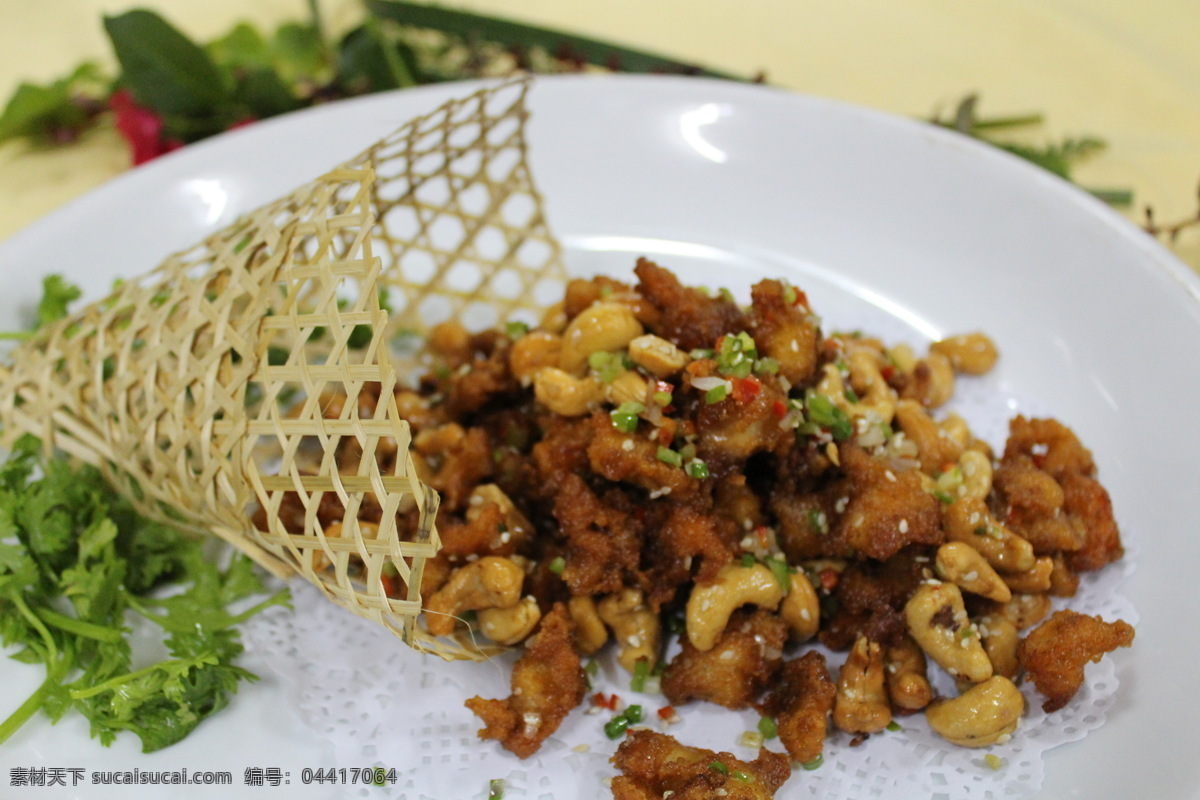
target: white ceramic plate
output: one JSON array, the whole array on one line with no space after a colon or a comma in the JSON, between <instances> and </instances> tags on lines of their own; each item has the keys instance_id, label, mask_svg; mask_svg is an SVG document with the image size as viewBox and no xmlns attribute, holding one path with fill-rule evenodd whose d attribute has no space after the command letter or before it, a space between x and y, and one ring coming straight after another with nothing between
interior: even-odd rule
<instances>
[{"instance_id":1,"label":"white ceramic plate","mask_svg":"<svg viewBox=\"0 0 1200 800\"><path fill-rule=\"evenodd\" d=\"M573 270L627 270L633 255L645 252L686 273L690 281L718 284L732 274L793 274L827 318L851 325L857 308L892 316L918 337L986 329L1004 350L997 381L1015 394L1035 397L1069 423L1093 450L1123 526L1140 534L1139 568L1123 589L1142 614L1135 646L1114 656L1122 686L1105 727L1048 755L1043 798L1142 796L1200 797L1200 731L1195 673L1200 657L1200 628L1195 618L1200 552L1195 398L1200 396L1200 280L1150 239L1088 196L1055 178L990 148L915 122L761 87L670 78L574 77L542 81L532 93L531 155L553 228L566 244ZM41 275L61 271L96 298L116 276L140 275L166 255L345 159L411 117L473 87L446 85L336 104L259 124L197 145L127 174L0 245L0 329L17 325L37 299ZM297 786L299 769L327 765L328 750L284 708L284 688L269 675L181 745L144 757L127 737L108 751L88 739L78 719L51 728L37 718L5 747L4 766L230 770L235 786L220 791L186 786L180 797L333 796L336 789ZM0 711L14 707L38 682L35 669L4 662ZM254 766L291 769L294 781L287 789L242 786L243 770ZM156 797L149 789L115 791L88 786L58 790L60 797Z\"/></svg>"}]
</instances>

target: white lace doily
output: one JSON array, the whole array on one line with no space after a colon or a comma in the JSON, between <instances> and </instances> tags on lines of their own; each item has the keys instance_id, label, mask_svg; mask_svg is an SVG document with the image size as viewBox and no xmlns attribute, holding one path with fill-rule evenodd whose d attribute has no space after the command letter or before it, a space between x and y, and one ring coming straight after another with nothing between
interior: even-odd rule
<instances>
[{"instance_id":1,"label":"white lace doily","mask_svg":"<svg viewBox=\"0 0 1200 800\"><path fill-rule=\"evenodd\" d=\"M490 779L504 779L506 799L568 800L606 796L606 781L616 773L608 762L619 743L607 739L602 728L613 713L591 714L576 708L535 756L523 761L475 734L482 724L462 703L471 696L508 697L512 653L488 663L450 663L412 651L387 631L326 601L313 586L294 584L295 613L275 608L246 624L246 642L289 686L292 709L314 734L331 741L338 767L396 767L399 781L390 787L346 787L347 797L393 797L402 800L486 799ZM1044 754L1055 746L1080 739L1103 724L1119 687L1113 666L1107 658L1087 668L1085 684L1066 708L1049 715L1041 710L1042 697L1028 684L1022 686L1028 708L1015 736L1005 745L976 750L951 746L930 731L922 714L897 719L902 729L874 734L859 746L849 747L849 736L833 730L826 744L823 765L814 771L797 770L777 796L851 800L866 798L957 800L1021 800L1037 793L1044 778ZM1006 439L1008 419L1015 414L1040 415L1045 411L988 376L960 381L954 405L979 436L999 446ZM680 721L668 730L685 744L727 751L749 761L757 751L737 744L742 732L755 729L759 716L753 711L737 712L700 702L679 709ZM1084 574L1077 596L1055 605L1136 624L1138 614L1120 592L1121 584L1134 569L1137 545L1132 531L1122 529L1127 551L1125 559L1099 572ZM593 690L619 694L623 703L641 703L651 725L657 726L656 711L668 703L662 696L630 692L628 675L610 660L602 665ZM930 678L943 694L954 695L953 682L933 665ZM893 342L904 337L885 323L871 329ZM990 753L1002 759L999 770L988 766L983 758ZM831 673L845 654L828 654ZM782 751L777 740L767 746Z\"/></svg>"}]
</instances>

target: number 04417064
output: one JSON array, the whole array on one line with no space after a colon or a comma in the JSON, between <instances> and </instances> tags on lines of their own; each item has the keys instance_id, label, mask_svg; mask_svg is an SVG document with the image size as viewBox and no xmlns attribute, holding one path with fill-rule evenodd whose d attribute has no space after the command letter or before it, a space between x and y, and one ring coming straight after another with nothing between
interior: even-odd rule
<instances>
[{"instance_id":1,"label":"number 04417064","mask_svg":"<svg viewBox=\"0 0 1200 800\"><path fill-rule=\"evenodd\" d=\"M395 768L373 767L361 768L320 768L316 769L306 768L301 771L301 783L306 784L351 784L376 785L395 784L397 780L397 774Z\"/></svg>"}]
</instances>

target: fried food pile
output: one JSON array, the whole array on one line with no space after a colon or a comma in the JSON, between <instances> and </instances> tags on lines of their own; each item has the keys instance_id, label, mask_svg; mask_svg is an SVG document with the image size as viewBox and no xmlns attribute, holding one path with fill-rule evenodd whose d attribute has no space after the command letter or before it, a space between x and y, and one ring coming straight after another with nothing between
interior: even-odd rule
<instances>
[{"instance_id":1,"label":"fried food pile","mask_svg":"<svg viewBox=\"0 0 1200 800\"><path fill-rule=\"evenodd\" d=\"M1051 710L1068 702L1082 680L1083 664L1133 640L1131 627L1060 611L1040 629L1054 598L1074 595L1082 572L1101 569L1124 553L1107 492L1097 481L1091 453L1057 420L1015 418L1001 454L973 434L961 416L934 412L951 398L958 376L986 373L998 357L993 343L980 333L936 341L924 355L856 333L824 333L802 290L778 280L761 280L743 308L728 294L684 286L670 271L641 258L633 285L604 277L571 281L564 297L534 329L520 323L473 335L454 321L437 327L428 342L429 369L416 387L396 390L395 402L414 430L413 453L421 478L440 493L441 553L426 564L421 588L427 629L436 635L479 635L502 645L524 645L507 700L470 699L466 704L487 724L480 734L527 758L588 695L582 660L609 646L634 678L661 675L661 691L674 708L705 701L733 709L755 708L772 719L789 761L814 762L832 728L860 738L886 728L895 716L926 710L931 727L949 741L975 747L1006 741L1017 727L1025 705L1013 681L1027 671ZM741 783L709 765L737 760L685 747L662 735L634 730L614 759L625 774L612 786L617 797L710 796L718 784L736 797L769 797L787 776L773 753L737 767ZM930 660L959 681L958 697L936 698L927 673ZM848 653L838 670L806 641ZM671 630L680 630L678 653L665 660ZM379 510L364 509L363 524L377 523ZM356 456L347 450L342 469L356 469ZM379 396L360 396L360 406L373 407ZM333 521L341 509L319 509ZM333 412L347 399L330 397Z\"/></svg>"}]
</instances>

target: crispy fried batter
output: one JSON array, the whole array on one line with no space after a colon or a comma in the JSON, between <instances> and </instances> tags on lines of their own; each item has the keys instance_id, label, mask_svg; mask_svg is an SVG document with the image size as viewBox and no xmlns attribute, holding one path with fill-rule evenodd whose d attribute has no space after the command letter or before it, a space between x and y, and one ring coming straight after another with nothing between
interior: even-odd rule
<instances>
[{"instance_id":1,"label":"crispy fried batter","mask_svg":"<svg viewBox=\"0 0 1200 800\"><path fill-rule=\"evenodd\" d=\"M719 752L683 745L670 736L648 730L633 730L628 733L611 761L622 774L612 780L613 800L659 800L669 792L673 800L709 800L720 797L730 800L769 800L791 775L790 761L786 756L761 749L755 761L745 762L726 752Z\"/></svg>"},{"instance_id":2,"label":"crispy fried batter","mask_svg":"<svg viewBox=\"0 0 1200 800\"><path fill-rule=\"evenodd\" d=\"M1074 519L1078 520L1086 532L1082 547L1065 555L1066 566L1075 571L1096 570L1123 557L1124 553L1109 494L1099 482L1092 478L1081 474L1064 475L1062 482L1064 493L1064 510Z\"/></svg>"},{"instance_id":3,"label":"crispy fried batter","mask_svg":"<svg viewBox=\"0 0 1200 800\"><path fill-rule=\"evenodd\" d=\"M698 455L721 472L742 464L756 453L786 450L794 444L794 434L779 425L780 417L776 410L777 403L785 403L786 397L775 382L762 382L754 378L748 378L756 388L756 394L749 400L733 400L699 406L695 419L699 439L697 443ZM719 376L716 370L716 363L710 359L700 359L689 364L686 370L691 379Z\"/></svg>"},{"instance_id":4,"label":"crispy fried batter","mask_svg":"<svg viewBox=\"0 0 1200 800\"><path fill-rule=\"evenodd\" d=\"M762 713L774 717L780 740L793 760L802 763L809 762L821 755L828 730L828 718L833 708L837 691L828 671L824 655L816 651L809 651L802 656L784 663L772 688L760 707Z\"/></svg>"},{"instance_id":5,"label":"crispy fried batter","mask_svg":"<svg viewBox=\"0 0 1200 800\"><path fill-rule=\"evenodd\" d=\"M593 435L587 452L591 470L611 481L629 483L651 492L661 492L665 488L674 499L689 497L697 491L700 483L676 467L657 459L658 443L641 436L624 433L615 429L608 413L598 412L591 419Z\"/></svg>"},{"instance_id":6,"label":"crispy fried batter","mask_svg":"<svg viewBox=\"0 0 1200 800\"><path fill-rule=\"evenodd\" d=\"M894 471L885 463L872 457L861 448L845 443L839 450L840 461L852 482L852 489L846 509L838 524L838 532L851 547L867 556L881 560L888 559L910 543L939 544L945 539L940 527L940 505L934 496L923 489L916 470Z\"/></svg>"},{"instance_id":7,"label":"crispy fried batter","mask_svg":"<svg viewBox=\"0 0 1200 800\"><path fill-rule=\"evenodd\" d=\"M1032 457L1036 465L1057 479L1068 473L1094 476L1095 466L1091 452L1084 447L1071 429L1054 419L1029 419L1019 415L1010 421L1010 433L1004 452L1004 459L1019 453Z\"/></svg>"},{"instance_id":8,"label":"crispy fried batter","mask_svg":"<svg viewBox=\"0 0 1200 800\"><path fill-rule=\"evenodd\" d=\"M779 617L762 609L735 612L715 646L707 651L699 651L684 638L683 648L667 666L661 681L662 692L673 705L682 705L693 700L704 700L733 709L748 708L778 668L788 633L787 624Z\"/></svg>"},{"instance_id":9,"label":"crispy fried batter","mask_svg":"<svg viewBox=\"0 0 1200 800\"><path fill-rule=\"evenodd\" d=\"M801 385L814 375L819 357L821 334L815 319L807 307L803 293L792 290L796 298L792 303L787 302L785 286L779 281L767 279L752 286L752 306L747 315L747 326L757 345L760 356L774 358L779 364L780 373L794 385Z\"/></svg>"},{"instance_id":10,"label":"crispy fried batter","mask_svg":"<svg viewBox=\"0 0 1200 800\"><path fill-rule=\"evenodd\" d=\"M683 286L671 272L644 258L639 258L634 271L639 279L636 289L659 311L659 318L647 326L649 331L673 342L684 351L700 348L710 348L722 334L736 333L746 326L742 313L736 304L721 297L712 298L697 289Z\"/></svg>"},{"instance_id":11,"label":"crispy fried batter","mask_svg":"<svg viewBox=\"0 0 1200 800\"><path fill-rule=\"evenodd\" d=\"M834 650L848 650L860 635L887 646L897 644L906 630L902 609L921 580L928 563L918 561L922 551L918 548L910 548L883 562L863 561L853 563L842 572L832 596L836 609L823 626L819 636L822 643Z\"/></svg>"},{"instance_id":12,"label":"crispy fried batter","mask_svg":"<svg viewBox=\"0 0 1200 800\"><path fill-rule=\"evenodd\" d=\"M577 706L586 694L588 683L579 658L572 645L571 624L564 605L558 604L542 620L538 633L527 642L525 652L514 666L511 678L512 695L503 700L474 697L466 701L465 706L483 719L486 727L478 732L481 739L498 739L502 746L521 758L527 758L538 750L545 739L554 733L570 710Z\"/></svg>"},{"instance_id":13,"label":"crispy fried batter","mask_svg":"<svg viewBox=\"0 0 1200 800\"><path fill-rule=\"evenodd\" d=\"M1018 648L1018 661L1040 693L1047 697L1042 708L1047 712L1058 710L1067 704L1083 683L1085 665L1089 662L1098 662L1103 655L1120 647L1130 646L1134 638L1134 629L1122 620L1109 623L1097 616L1093 617L1068 610L1061 610L1056 612L1021 641Z\"/></svg>"},{"instance_id":14,"label":"crispy fried batter","mask_svg":"<svg viewBox=\"0 0 1200 800\"><path fill-rule=\"evenodd\" d=\"M619 592L625 585L626 576L636 575L639 563L640 545L636 524L632 516L601 500L578 475L568 474L562 482L561 489L554 502L553 513L567 542L566 565L562 575L573 595L593 595Z\"/></svg>"}]
</instances>

